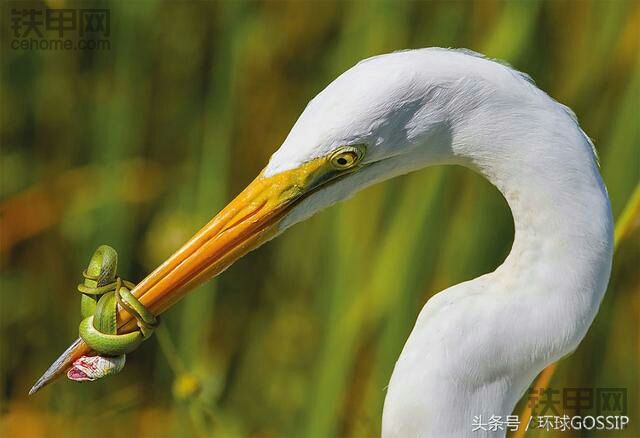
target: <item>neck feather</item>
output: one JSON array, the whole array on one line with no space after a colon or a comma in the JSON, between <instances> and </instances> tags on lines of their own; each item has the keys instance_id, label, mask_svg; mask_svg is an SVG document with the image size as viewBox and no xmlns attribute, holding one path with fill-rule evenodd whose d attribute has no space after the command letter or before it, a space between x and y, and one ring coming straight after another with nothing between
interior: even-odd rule
<instances>
[{"instance_id":1,"label":"neck feather","mask_svg":"<svg viewBox=\"0 0 640 438\"><path fill-rule=\"evenodd\" d=\"M613 222L608 196L599 172L596 158L590 141L564 107L557 105L554 110L537 116L529 110L525 116L511 113L504 117L506 124L495 123L480 136L474 127L476 143L460 150L464 164L479 172L498 188L507 201L513 215L515 232L512 248L504 263L493 272L468 283L466 288L471 294L481 290L487 300L494 299L498 304L493 308L497 333L510 332L510 336L495 337L493 351L502 352L496 367L490 367L497 377L497 386L482 382L476 387L470 386L468 413L509 415L533 378L546 366L575 350L595 318L609 279L613 249Z\"/></svg>"},{"instance_id":2,"label":"neck feather","mask_svg":"<svg viewBox=\"0 0 640 438\"><path fill-rule=\"evenodd\" d=\"M515 234L511 252L501 267L493 275L497 277L511 275L523 282L532 281L541 289L546 288L568 296L572 293L580 295L590 307L584 317L588 328L608 283L613 247L613 223L608 196L600 175L592 144L566 109L555 103L544 111L527 109L521 115L511 110L503 116L494 113L493 117L506 123L492 123L489 128L467 127L475 133L473 143L465 142L465 147L454 147L463 163L479 172L495 185L505 198L513 214Z\"/></svg>"},{"instance_id":3,"label":"neck feather","mask_svg":"<svg viewBox=\"0 0 640 438\"><path fill-rule=\"evenodd\" d=\"M383 417L383 436L473 436L471 425L474 416L509 415L532 380L545 366L576 349L595 316L609 278L613 246L613 225L609 202L590 143L577 124L558 104L554 111L541 115L528 108L525 115L492 113L492 123L479 123L481 118L467 117L468 124L452 131L453 162L467 166L480 173L499 189L507 201L514 219L515 233L512 250L502 265L493 272L450 288L434 296L424 307L396 365L388 390Z\"/></svg>"}]
</instances>

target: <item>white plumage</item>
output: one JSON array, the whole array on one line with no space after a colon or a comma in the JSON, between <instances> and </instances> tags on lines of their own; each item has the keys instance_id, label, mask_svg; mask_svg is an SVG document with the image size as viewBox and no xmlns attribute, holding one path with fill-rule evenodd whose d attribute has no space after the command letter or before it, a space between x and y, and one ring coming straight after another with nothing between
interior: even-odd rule
<instances>
[{"instance_id":1,"label":"white plumage","mask_svg":"<svg viewBox=\"0 0 640 438\"><path fill-rule=\"evenodd\" d=\"M572 112L537 88L525 74L471 52L435 48L398 52L364 60L340 76L309 103L279 150L273 156L264 173L268 176L289 170L346 144L367 144L364 168L307 197L284 218L281 230L371 184L430 165L459 164L480 173L498 188L510 206L516 227L512 250L502 265L493 272L438 293L424 307L393 371L385 402L382 428L384 437L482 436L471 432L473 416L509 415L535 375L550 363L575 350L596 314L609 278L613 243L613 223L607 193L602 181L591 142L578 125Z\"/></svg>"}]
</instances>

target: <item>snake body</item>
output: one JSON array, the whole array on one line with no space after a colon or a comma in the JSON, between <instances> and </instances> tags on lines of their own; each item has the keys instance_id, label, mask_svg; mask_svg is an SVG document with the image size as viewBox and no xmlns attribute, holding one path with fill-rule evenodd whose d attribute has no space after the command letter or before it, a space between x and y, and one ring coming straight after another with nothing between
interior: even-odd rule
<instances>
[{"instance_id":1,"label":"snake body","mask_svg":"<svg viewBox=\"0 0 640 438\"><path fill-rule=\"evenodd\" d=\"M158 322L157 318L130 292L134 285L117 277L117 251L106 245L102 245L94 253L87 268L83 273L84 282L78 285L78 290L81 294L81 310L82 320L79 326L79 333L84 342L100 355L91 359L94 368L99 370L88 378L74 378L74 380L94 380L120 371L124 365L125 354L134 350L151 335ZM117 319L117 308L118 304L136 318L139 329L130 333L118 334ZM82 358L77 366L83 369L81 374L86 376L87 372L83 367L89 358Z\"/></svg>"}]
</instances>

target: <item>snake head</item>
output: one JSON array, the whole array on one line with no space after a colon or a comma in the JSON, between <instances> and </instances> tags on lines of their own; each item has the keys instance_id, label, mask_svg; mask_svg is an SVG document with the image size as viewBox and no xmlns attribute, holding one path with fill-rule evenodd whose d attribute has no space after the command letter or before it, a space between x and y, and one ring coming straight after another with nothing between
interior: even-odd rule
<instances>
[{"instance_id":1,"label":"snake head","mask_svg":"<svg viewBox=\"0 0 640 438\"><path fill-rule=\"evenodd\" d=\"M124 367L126 359L126 355L114 356L83 356L76 360L68 371L67 376L70 380L77 381L92 381L100 379L107 376L119 373Z\"/></svg>"}]
</instances>

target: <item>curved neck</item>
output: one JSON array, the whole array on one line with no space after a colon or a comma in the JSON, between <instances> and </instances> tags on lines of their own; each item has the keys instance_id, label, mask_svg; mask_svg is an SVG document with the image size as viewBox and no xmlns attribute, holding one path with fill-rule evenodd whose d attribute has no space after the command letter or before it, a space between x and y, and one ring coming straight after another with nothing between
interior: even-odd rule
<instances>
[{"instance_id":1,"label":"curved neck","mask_svg":"<svg viewBox=\"0 0 640 438\"><path fill-rule=\"evenodd\" d=\"M465 399L469 401L468 412L489 415L509 415L523 392L544 367L575 350L595 318L609 279L613 249L613 222L608 196L600 175L591 143L573 119L563 111L543 125L530 111L527 116L534 119L528 127L521 122L509 125L521 127L517 132L506 130L498 123L483 136L473 127L478 142L459 151L474 151L469 156L459 155L466 165L478 171L500 190L512 211L515 231L512 249L502 265L493 272L470 282L466 286L468 291L487 293L486 299L495 301L494 330L498 333L512 332L512 337L494 337L493 351L508 351L502 358L511 368L500 376L500 363L494 370L500 390L486 382L476 388L470 387Z\"/></svg>"},{"instance_id":2,"label":"curved neck","mask_svg":"<svg viewBox=\"0 0 640 438\"><path fill-rule=\"evenodd\" d=\"M513 214L515 233L512 249L505 262L493 274L517 276L524 282L535 279L539 289L550 287L559 292L583 293L596 309L605 290L609 275L613 246L613 223L608 196L600 175L591 143L573 119L558 105L557 112L550 117L546 112L543 121L529 107L526 114L509 113L507 120L518 118L518 122L508 126L518 126L517 131L498 122L479 131L472 123L465 128L474 131L474 143L457 148L454 140L453 149L464 164L476 170L496 186L505 198ZM537 269L545 274L531 278Z\"/></svg>"},{"instance_id":3,"label":"curved neck","mask_svg":"<svg viewBox=\"0 0 640 438\"><path fill-rule=\"evenodd\" d=\"M613 245L613 225L608 198L589 142L577 125L566 113L544 125L530 112L518 123L497 123L480 127L470 124L453 130L451 148L455 162L471 168L480 173L499 189L507 201L514 219L515 233L512 250L502 265L493 272L450 288L432 297L423 309L395 367L385 402L383 429L385 436L475 436L471 427L474 416L510 415L516 403L536 375L547 365L574 350L584 336L595 316L609 278ZM408 416L407 412L421 412L421 417ZM517 133L508 126L519 126ZM536 126L526 126L529 119ZM436 400L430 394L440 394Z\"/></svg>"}]
</instances>

